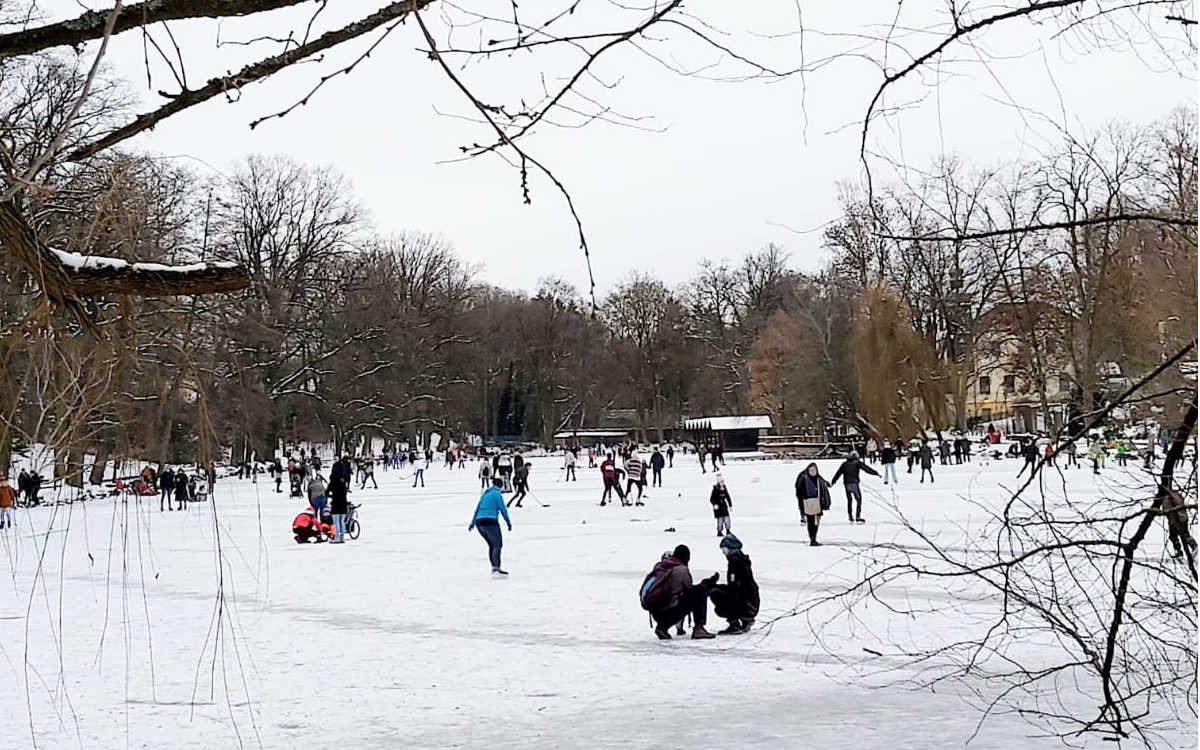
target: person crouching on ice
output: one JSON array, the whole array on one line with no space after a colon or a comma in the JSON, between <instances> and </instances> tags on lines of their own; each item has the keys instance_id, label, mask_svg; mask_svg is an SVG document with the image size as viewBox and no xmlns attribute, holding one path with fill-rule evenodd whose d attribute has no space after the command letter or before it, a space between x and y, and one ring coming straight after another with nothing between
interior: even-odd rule
<instances>
[{"instance_id":1,"label":"person crouching on ice","mask_svg":"<svg viewBox=\"0 0 1200 750\"><path fill-rule=\"evenodd\" d=\"M691 613L694 624L691 639L710 639L716 637L705 629L708 594L720 575L716 573L693 586L691 574L687 566L690 559L690 549L682 544L677 546L670 556L658 562L644 580L640 594L643 608L648 611L655 624L655 635L662 640L671 639L670 628Z\"/></svg>"},{"instance_id":2,"label":"person crouching on ice","mask_svg":"<svg viewBox=\"0 0 1200 750\"><path fill-rule=\"evenodd\" d=\"M727 583L714 585L709 595L713 603L716 615L728 620L728 627L717 634L721 635L746 633L754 624L760 605L759 588L753 576L750 559L742 550L742 542L731 533L727 533L720 543L721 552L727 557Z\"/></svg>"}]
</instances>

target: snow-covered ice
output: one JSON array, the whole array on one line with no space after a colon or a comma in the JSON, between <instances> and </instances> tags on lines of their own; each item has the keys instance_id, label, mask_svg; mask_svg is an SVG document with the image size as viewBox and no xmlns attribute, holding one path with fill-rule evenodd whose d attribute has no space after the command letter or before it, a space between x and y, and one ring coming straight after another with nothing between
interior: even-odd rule
<instances>
[{"instance_id":1,"label":"snow-covered ice","mask_svg":"<svg viewBox=\"0 0 1200 750\"><path fill-rule=\"evenodd\" d=\"M812 624L799 616L778 621L769 631L708 641L656 641L635 596L642 577L662 552L681 542L691 546L694 578L725 570L707 497L713 475L700 473L693 457L678 457L642 508L599 507L600 473L581 462L578 483L557 482L561 458L534 458L530 484L535 496L513 512L514 530L503 538L508 580L492 580L483 540L466 529L478 495L477 465L451 470L435 463L423 488L412 489L406 472L376 470L381 489L355 490L363 535L347 545L296 545L289 526L301 503L274 493L271 481L219 480L213 502L160 514L156 498L20 509L17 529L0 532L7 574L0 600L1 747L87 748L246 747L288 748L328 744L353 748L642 748L963 748L979 716L953 689L913 690L888 682L869 684L855 665L871 664L863 645L887 652L887 634L924 626L891 620L884 607L869 608L870 630L817 642ZM751 557L762 592L761 625L818 592L854 578L866 545L895 538L901 526L880 507L887 490L876 477L864 476L867 525L847 525L840 485L822 528L823 548L809 548L791 488L802 462L732 460L722 471L734 500L733 527ZM977 509L963 498L1000 500L1020 464L1012 462L937 468L937 484L924 486L902 471L896 501L931 532L956 533ZM1062 747L1058 740L1030 738L1034 730L1015 715L998 715L983 725L971 748ZM1124 469L1096 480L1087 469L1066 472L1071 488L1091 492ZM948 594L933 582L895 594L935 603ZM831 477L837 462L828 461L821 471ZM725 625L710 614L710 630Z\"/></svg>"}]
</instances>

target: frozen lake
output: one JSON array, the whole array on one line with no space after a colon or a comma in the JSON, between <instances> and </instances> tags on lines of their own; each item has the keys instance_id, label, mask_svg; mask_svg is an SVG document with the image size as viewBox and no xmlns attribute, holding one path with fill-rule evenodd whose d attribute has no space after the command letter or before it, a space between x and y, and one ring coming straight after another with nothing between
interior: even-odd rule
<instances>
[{"instance_id":1,"label":"frozen lake","mask_svg":"<svg viewBox=\"0 0 1200 750\"><path fill-rule=\"evenodd\" d=\"M643 576L663 552L682 542L691 546L694 579L725 569L708 500L711 476L700 473L693 458L679 458L642 507L598 507L601 478L582 461L578 483L556 482L561 458L534 458L530 485L538 501L512 510L514 530L503 538L508 580L492 580L483 540L466 530L479 493L475 464L453 471L435 463L417 490L397 471L376 471L380 488L354 492L363 529L360 539L342 546L295 544L289 523L302 504L274 493L270 481L220 480L214 502L160 514L156 497L136 504L108 500L18 511L18 528L1 532L6 576L0 596L0 684L6 685L0 746L51 748L294 747L331 743L351 748L444 747L497 748L963 747L980 717L953 689L915 690L870 672L903 662L864 651L895 652L893 641L921 640L923 628L954 627L954 623L898 619L881 606L865 609L862 627L830 633L803 616L778 620L767 633L760 627L809 598L854 579L862 567L862 551L877 541L911 542L881 503L893 495L876 477L864 476L866 525L848 525L841 485L822 526L822 548L810 548L791 490L800 462L732 461L722 470L734 502L731 525L752 558L764 602L756 632L709 641L656 640L635 595ZM895 500L905 514L946 539L970 529L977 506L1006 499L1018 462L937 467L937 484L920 484L903 470ZM981 727L971 748L1062 747L1058 740L1030 738L1033 730L1016 715L997 715ZM1079 493L1119 483L1140 471L1132 464L1095 479L1087 469L1067 472L1066 482ZM936 604L948 594L932 581L893 595ZM822 474L831 478L838 462L823 461ZM710 612L710 630L724 627Z\"/></svg>"}]
</instances>

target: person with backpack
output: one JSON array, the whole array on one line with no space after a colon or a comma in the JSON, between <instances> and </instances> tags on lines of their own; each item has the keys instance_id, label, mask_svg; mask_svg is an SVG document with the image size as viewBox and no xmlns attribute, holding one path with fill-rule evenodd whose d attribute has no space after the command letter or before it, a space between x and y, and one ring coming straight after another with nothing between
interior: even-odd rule
<instances>
[{"instance_id":1,"label":"person with backpack","mask_svg":"<svg viewBox=\"0 0 1200 750\"><path fill-rule=\"evenodd\" d=\"M860 485L860 472L864 471L878 477L879 475L874 469L860 460L857 451L852 451L850 455L839 467L830 482L831 486L837 483L839 479L844 477L844 487L846 496L848 517L850 523L866 523L862 517L862 497Z\"/></svg>"},{"instance_id":2,"label":"person with backpack","mask_svg":"<svg viewBox=\"0 0 1200 750\"><path fill-rule=\"evenodd\" d=\"M322 512L326 505L326 483L321 475L318 471L309 482L307 490L310 506L314 511L318 519L321 519Z\"/></svg>"},{"instance_id":3,"label":"person with backpack","mask_svg":"<svg viewBox=\"0 0 1200 750\"><path fill-rule=\"evenodd\" d=\"M509 531L512 532L512 525L500 489L504 482L503 478L497 477L493 479L493 485L483 492L477 504L472 520L468 526L468 532L478 529L480 536L486 541L493 576L500 577L509 575L501 567L501 551L503 542L498 519L502 516Z\"/></svg>"},{"instance_id":4,"label":"person with backpack","mask_svg":"<svg viewBox=\"0 0 1200 750\"><path fill-rule=\"evenodd\" d=\"M884 439L882 448L880 450L880 462L883 468L883 477L885 486L889 483L889 474L893 483L898 483L898 478L896 472L897 451L895 447L888 441Z\"/></svg>"},{"instance_id":5,"label":"person with backpack","mask_svg":"<svg viewBox=\"0 0 1200 750\"><path fill-rule=\"evenodd\" d=\"M705 629L709 593L720 576L716 573L694 586L688 565L690 558L690 550L685 544L679 544L670 555L659 561L644 579L639 591L642 608L647 611L655 624L655 635L661 640L671 640L669 629L690 614L693 622L692 639L711 639L716 636Z\"/></svg>"},{"instance_id":6,"label":"person with backpack","mask_svg":"<svg viewBox=\"0 0 1200 750\"><path fill-rule=\"evenodd\" d=\"M714 606L714 614L727 620L729 627L718 632L718 635L738 634L748 632L752 627L760 607L760 598L759 589L753 575L750 558L744 553L742 542L730 532L721 540L720 549L727 559L726 583L712 585L709 596Z\"/></svg>"},{"instance_id":7,"label":"person with backpack","mask_svg":"<svg viewBox=\"0 0 1200 750\"><path fill-rule=\"evenodd\" d=\"M650 460L650 465L652 473L652 478L651 487L662 487L662 471L665 465L665 461L663 455L657 446L655 447Z\"/></svg>"},{"instance_id":8,"label":"person with backpack","mask_svg":"<svg viewBox=\"0 0 1200 750\"><path fill-rule=\"evenodd\" d=\"M806 524L811 546L822 546L817 539L817 534L821 517L824 511L831 507L828 482L820 476L818 467L815 462L809 464L798 476L795 483L795 490L800 512Z\"/></svg>"},{"instance_id":9,"label":"person with backpack","mask_svg":"<svg viewBox=\"0 0 1200 750\"><path fill-rule=\"evenodd\" d=\"M636 506L640 506L645 505L642 501L643 490L645 485L644 478L644 464L635 452L631 451L625 462L625 470L627 478L627 486L625 492L626 497L630 496L633 490L636 486L637 492Z\"/></svg>"},{"instance_id":10,"label":"person with backpack","mask_svg":"<svg viewBox=\"0 0 1200 750\"><path fill-rule=\"evenodd\" d=\"M715 482L710 495L710 504L712 505L717 527L717 537L723 537L730 532L730 510L732 506L732 501L721 475L717 473Z\"/></svg>"}]
</instances>

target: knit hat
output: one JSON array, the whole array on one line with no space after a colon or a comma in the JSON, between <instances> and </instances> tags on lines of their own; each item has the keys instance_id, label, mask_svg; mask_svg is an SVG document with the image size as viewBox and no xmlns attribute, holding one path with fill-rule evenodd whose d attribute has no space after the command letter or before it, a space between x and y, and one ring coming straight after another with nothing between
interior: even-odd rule
<instances>
[{"instance_id":1,"label":"knit hat","mask_svg":"<svg viewBox=\"0 0 1200 750\"><path fill-rule=\"evenodd\" d=\"M731 533L727 533L722 540L720 544L720 548L736 551L741 550L743 545L738 538Z\"/></svg>"},{"instance_id":2,"label":"knit hat","mask_svg":"<svg viewBox=\"0 0 1200 750\"><path fill-rule=\"evenodd\" d=\"M673 557L686 565L690 560L690 551L689 547L683 544L679 544L674 550L672 554Z\"/></svg>"}]
</instances>

